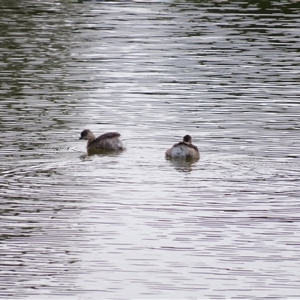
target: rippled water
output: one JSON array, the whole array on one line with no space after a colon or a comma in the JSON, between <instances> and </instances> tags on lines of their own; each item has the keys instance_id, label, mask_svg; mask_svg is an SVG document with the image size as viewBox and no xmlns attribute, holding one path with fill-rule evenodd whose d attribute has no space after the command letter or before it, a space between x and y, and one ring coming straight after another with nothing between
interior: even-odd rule
<instances>
[{"instance_id":1,"label":"rippled water","mask_svg":"<svg viewBox=\"0 0 300 300\"><path fill-rule=\"evenodd\" d=\"M0 143L1 167L0 183L1 219L0 297L7 299L207 299L298 299L300 286L299 165L299 125L300 5L296 2L204 2L194 3L109 2L29 1L3 1L0 5L1 30L0 91L1 139ZM80 132L86 127L99 134L109 131L120 131L128 149L122 153L87 156L84 142L78 140ZM195 163L172 162L164 159L164 151L188 132L201 152L201 160Z\"/></svg>"}]
</instances>

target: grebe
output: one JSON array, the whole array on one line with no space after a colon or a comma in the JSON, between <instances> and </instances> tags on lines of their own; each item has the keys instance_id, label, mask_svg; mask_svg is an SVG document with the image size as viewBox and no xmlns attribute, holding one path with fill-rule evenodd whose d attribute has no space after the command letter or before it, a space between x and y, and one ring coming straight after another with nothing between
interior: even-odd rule
<instances>
[{"instance_id":1,"label":"grebe","mask_svg":"<svg viewBox=\"0 0 300 300\"><path fill-rule=\"evenodd\" d=\"M122 141L120 138L121 135L117 132L110 132L103 134L96 138L92 131L88 130L90 129L86 129L81 132L80 140L83 139L88 141L87 144L87 149L90 150L96 149L113 150L123 150L125 149Z\"/></svg>"},{"instance_id":2,"label":"grebe","mask_svg":"<svg viewBox=\"0 0 300 300\"><path fill-rule=\"evenodd\" d=\"M200 154L198 148L194 145L192 143L192 139L190 135L186 135L183 137L183 141L178 143L174 144L172 148L168 149L165 154L167 159L168 158L181 158L198 159L200 158Z\"/></svg>"}]
</instances>

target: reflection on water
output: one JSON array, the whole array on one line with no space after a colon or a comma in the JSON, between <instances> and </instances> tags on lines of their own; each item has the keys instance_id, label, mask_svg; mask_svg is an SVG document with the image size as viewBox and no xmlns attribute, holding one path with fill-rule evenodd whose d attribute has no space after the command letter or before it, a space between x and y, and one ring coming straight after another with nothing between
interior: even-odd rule
<instances>
[{"instance_id":1,"label":"reflection on water","mask_svg":"<svg viewBox=\"0 0 300 300\"><path fill-rule=\"evenodd\" d=\"M192 171L195 164L196 164L197 160L191 159L180 158L178 159L171 159L169 160L171 164L177 171L184 172L190 172Z\"/></svg>"},{"instance_id":2,"label":"reflection on water","mask_svg":"<svg viewBox=\"0 0 300 300\"><path fill-rule=\"evenodd\" d=\"M124 151L120 150L113 150L97 149L87 149L87 155L90 156L96 155L101 156L109 156L114 157L119 155ZM85 155L81 155L81 157L87 156Z\"/></svg>"},{"instance_id":3,"label":"reflection on water","mask_svg":"<svg viewBox=\"0 0 300 300\"><path fill-rule=\"evenodd\" d=\"M0 2L2 44L0 67L1 82L0 119L1 133L0 148L1 156L0 175L1 223L0 296L6 299L83 299L110 298L114 299L155 298L258 299L271 298L298 299L299 295L299 159L299 19L300 7L298 2L167 2L163 3L78 1L28 1ZM126 152L90 154L77 138L81 128L90 128L95 132L119 131L126 141ZM164 159L165 150L176 140L180 140L186 134L190 134L202 154L198 162Z\"/></svg>"}]
</instances>

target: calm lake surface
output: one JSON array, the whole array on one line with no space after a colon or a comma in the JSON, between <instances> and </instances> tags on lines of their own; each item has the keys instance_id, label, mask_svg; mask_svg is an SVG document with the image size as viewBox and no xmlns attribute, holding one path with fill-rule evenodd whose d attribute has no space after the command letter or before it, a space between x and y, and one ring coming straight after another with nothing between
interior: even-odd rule
<instances>
[{"instance_id":1,"label":"calm lake surface","mask_svg":"<svg viewBox=\"0 0 300 300\"><path fill-rule=\"evenodd\" d=\"M294 2L219 2L129 2L11 1L0 3L1 37L0 83L1 155L0 176L1 221L0 236L0 298L7 299L250 299L299 299L300 291L300 153L300 102L300 3ZM128 149L121 153L87 156L85 142L78 140L81 130L88 128L98 135L110 131L120 131ZM186 134L190 134L201 153L201 160L191 163L165 160L164 151Z\"/></svg>"}]
</instances>

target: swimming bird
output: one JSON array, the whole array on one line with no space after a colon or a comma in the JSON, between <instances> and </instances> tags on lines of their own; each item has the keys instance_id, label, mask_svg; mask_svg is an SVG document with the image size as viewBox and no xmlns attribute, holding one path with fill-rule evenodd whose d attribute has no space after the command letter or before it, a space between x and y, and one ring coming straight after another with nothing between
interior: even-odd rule
<instances>
[{"instance_id":1,"label":"swimming bird","mask_svg":"<svg viewBox=\"0 0 300 300\"><path fill-rule=\"evenodd\" d=\"M200 154L198 148L194 145L192 143L192 139L190 135L185 135L182 142L177 143L172 146L172 148L168 149L165 154L166 158L181 158L198 159L200 158Z\"/></svg>"},{"instance_id":2,"label":"swimming bird","mask_svg":"<svg viewBox=\"0 0 300 300\"><path fill-rule=\"evenodd\" d=\"M88 141L87 144L87 149L90 150L98 150L96 149L103 150L123 150L125 149L122 141L120 138L121 135L117 132L110 132L103 134L96 138L93 132L88 129L86 129L81 132L80 140L83 139Z\"/></svg>"}]
</instances>

